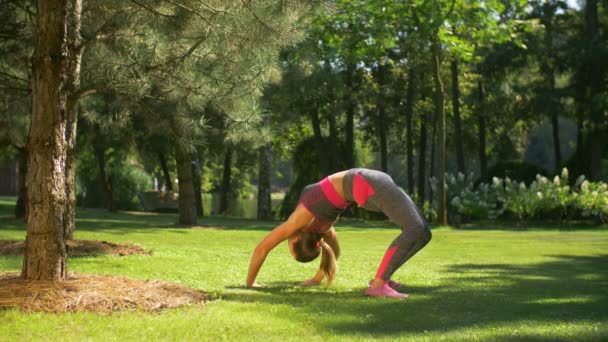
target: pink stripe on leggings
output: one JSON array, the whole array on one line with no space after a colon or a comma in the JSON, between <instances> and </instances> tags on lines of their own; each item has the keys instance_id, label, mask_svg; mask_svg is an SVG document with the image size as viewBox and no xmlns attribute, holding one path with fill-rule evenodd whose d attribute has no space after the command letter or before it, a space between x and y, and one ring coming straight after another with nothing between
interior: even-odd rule
<instances>
[{"instance_id":1,"label":"pink stripe on leggings","mask_svg":"<svg viewBox=\"0 0 608 342\"><path fill-rule=\"evenodd\" d=\"M384 256L376 275L376 278L381 278L385 271L390 261L395 253L397 249L397 246L393 246L387 250Z\"/></svg>"}]
</instances>

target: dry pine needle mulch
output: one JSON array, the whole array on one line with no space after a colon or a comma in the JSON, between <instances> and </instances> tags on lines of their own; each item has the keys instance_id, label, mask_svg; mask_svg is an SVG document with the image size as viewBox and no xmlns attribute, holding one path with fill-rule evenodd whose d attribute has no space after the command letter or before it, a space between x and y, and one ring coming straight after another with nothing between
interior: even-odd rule
<instances>
[{"instance_id":1,"label":"dry pine needle mulch","mask_svg":"<svg viewBox=\"0 0 608 342\"><path fill-rule=\"evenodd\" d=\"M15 272L0 274L0 309L18 308L26 312L43 312L56 313L85 311L106 314L118 311L128 311L139 310L149 312L157 312L164 309L206 303L210 297L202 291L163 281L133 279L122 277L76 274L70 274L67 280L62 282L38 281L26 281L20 278L20 274Z\"/></svg>"},{"instance_id":2,"label":"dry pine needle mulch","mask_svg":"<svg viewBox=\"0 0 608 342\"><path fill-rule=\"evenodd\" d=\"M69 256L83 256L100 255L123 256L145 254L149 255L153 253L135 245L122 243L114 243L105 241L89 240L71 240L67 242ZM25 250L25 245L24 241L10 240L0 240L0 255L23 255Z\"/></svg>"}]
</instances>

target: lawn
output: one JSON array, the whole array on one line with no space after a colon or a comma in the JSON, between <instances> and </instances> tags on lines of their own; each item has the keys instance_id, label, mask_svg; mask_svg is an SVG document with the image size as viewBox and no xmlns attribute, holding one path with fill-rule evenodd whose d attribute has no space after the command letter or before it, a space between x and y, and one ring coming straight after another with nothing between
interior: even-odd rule
<instances>
[{"instance_id":1,"label":"lawn","mask_svg":"<svg viewBox=\"0 0 608 342\"><path fill-rule=\"evenodd\" d=\"M601 229L504 229L485 226L463 230L446 227L434 228L432 242L393 277L408 286L410 298L404 301L363 297L364 286L374 273L386 248L399 230L384 224L345 220L337 225L342 251L337 277L332 288L301 288L297 283L314 274L317 263L300 264L292 260L286 247L280 246L270 254L258 279L266 288L255 290L243 288L251 252L258 242L275 223L219 218L200 219L200 224L221 228L196 230L175 227L176 216L172 214L148 215L87 210L78 212L76 239L132 243L153 251L152 255L121 257L74 257L69 260L69 269L74 272L119 275L135 278L168 280L209 292L216 299L206 304L152 314L137 312L121 312L106 316L89 313L67 314L28 314L15 310L0 311L0 341L61 340L71 341L94 340L104 341L205 340L249 341L254 340L364 340L375 339L415 341L460 340L608 340L608 229ZM13 198L0 198L0 239L24 239L24 225L12 219ZM21 266L21 257L0 256L0 271L18 271Z\"/></svg>"}]
</instances>

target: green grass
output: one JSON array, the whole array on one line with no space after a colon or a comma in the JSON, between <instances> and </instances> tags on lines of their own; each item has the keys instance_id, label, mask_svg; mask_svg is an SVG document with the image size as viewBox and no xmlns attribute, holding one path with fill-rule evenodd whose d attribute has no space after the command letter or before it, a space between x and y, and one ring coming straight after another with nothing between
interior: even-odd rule
<instances>
[{"instance_id":1,"label":"green grass","mask_svg":"<svg viewBox=\"0 0 608 342\"><path fill-rule=\"evenodd\" d=\"M286 247L280 246L270 254L258 278L267 288L255 291L243 287L250 255L257 243L275 223L219 218L202 219L200 224L222 226L224 230L195 230L175 227L176 216L171 214L148 216L90 210L78 212L76 238L135 243L154 252L152 256L110 257L76 257L69 259L69 270L74 272L120 275L136 278L168 280L210 292L216 299L208 304L150 314L139 312L125 312L104 316L90 313L68 314L27 314L14 310L0 311L0 341L47 340L83 341L224 340L230 341L271 340L363 340L376 339L418 341L497 340L608 340L608 232L605 228L576 230L552 229L504 229L493 223L492 229L468 227L465 231L443 227L433 229L433 241L398 272L394 278L408 285L410 299L403 301L363 297L364 286L373 274L387 246L397 234L397 229L383 224L348 221L340 223L337 228L343 252L336 281L330 289L298 287L297 283L314 274L317 263L300 264L292 260ZM11 219L14 198L0 198L0 239L22 239L25 235L23 224ZM18 271L21 266L21 257L0 256L0 271Z\"/></svg>"}]
</instances>

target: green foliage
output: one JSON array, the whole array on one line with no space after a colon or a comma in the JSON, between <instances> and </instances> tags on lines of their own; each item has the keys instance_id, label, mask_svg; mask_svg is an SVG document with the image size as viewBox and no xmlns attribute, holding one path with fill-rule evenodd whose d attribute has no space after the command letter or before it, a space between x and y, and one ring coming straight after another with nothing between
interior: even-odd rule
<instances>
[{"instance_id":1,"label":"green foliage","mask_svg":"<svg viewBox=\"0 0 608 342\"><path fill-rule=\"evenodd\" d=\"M114 203L117 209L124 210L142 210L138 194L151 189L151 176L142 169L136 165L131 164L124 152L110 148L105 152L106 156L106 173L112 190ZM93 152L89 148L80 152L77 166L76 177L77 205L84 207L95 207L102 208L106 207L106 195L99 174L99 170L98 163Z\"/></svg>"}]
</instances>

